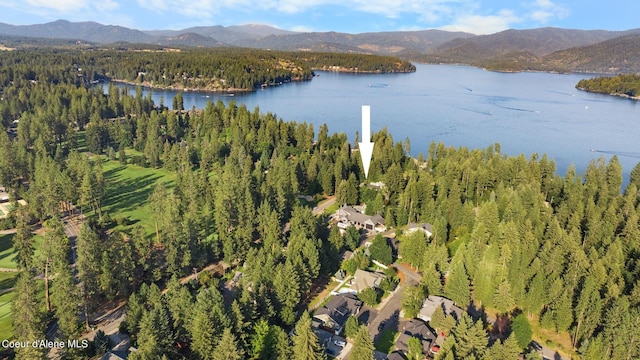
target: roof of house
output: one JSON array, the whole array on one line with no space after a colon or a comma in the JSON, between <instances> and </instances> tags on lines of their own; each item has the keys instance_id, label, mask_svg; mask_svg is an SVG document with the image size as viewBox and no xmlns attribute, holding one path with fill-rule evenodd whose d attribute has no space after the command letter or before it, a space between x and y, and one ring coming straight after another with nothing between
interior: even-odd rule
<instances>
[{"instance_id":1,"label":"roof of house","mask_svg":"<svg viewBox=\"0 0 640 360\"><path fill-rule=\"evenodd\" d=\"M459 319L464 311L459 307L454 304L453 301L439 296L430 295L425 300L419 313L419 317L426 318L430 319L432 315L438 307L442 307L443 310L446 315L452 315L457 320Z\"/></svg>"},{"instance_id":2,"label":"roof of house","mask_svg":"<svg viewBox=\"0 0 640 360\"><path fill-rule=\"evenodd\" d=\"M372 216L371 219L374 223L375 224L383 224L385 223L385 219L379 214L376 214Z\"/></svg>"},{"instance_id":3,"label":"roof of house","mask_svg":"<svg viewBox=\"0 0 640 360\"><path fill-rule=\"evenodd\" d=\"M338 209L338 215L342 214L346 217L348 221L356 223L363 224L369 220L375 224L384 224L385 219L381 215L377 214L372 216L364 214L360 212L352 206L343 206Z\"/></svg>"},{"instance_id":4,"label":"roof of house","mask_svg":"<svg viewBox=\"0 0 640 360\"><path fill-rule=\"evenodd\" d=\"M386 278L385 274L375 272L371 272L357 269L354 275L354 280L352 281L351 288L354 292L359 292L367 288L371 288L378 287L382 280Z\"/></svg>"},{"instance_id":5,"label":"roof of house","mask_svg":"<svg viewBox=\"0 0 640 360\"><path fill-rule=\"evenodd\" d=\"M407 359L401 352L395 351L387 355L386 359L389 360L405 360Z\"/></svg>"},{"instance_id":6,"label":"roof of house","mask_svg":"<svg viewBox=\"0 0 640 360\"><path fill-rule=\"evenodd\" d=\"M127 353L110 351L106 353L99 359L104 360L123 360L127 358L127 356L126 354Z\"/></svg>"},{"instance_id":7,"label":"roof of house","mask_svg":"<svg viewBox=\"0 0 640 360\"><path fill-rule=\"evenodd\" d=\"M429 223L414 223L412 222L408 224L408 226L407 230L410 232L414 231L419 230L425 231L431 234L433 233L433 225Z\"/></svg>"},{"instance_id":8,"label":"roof of house","mask_svg":"<svg viewBox=\"0 0 640 360\"><path fill-rule=\"evenodd\" d=\"M350 315L358 313L363 303L354 294L348 293L344 293L333 296L323 307L316 310L315 315L328 315L333 321L341 326L343 326Z\"/></svg>"},{"instance_id":9,"label":"roof of house","mask_svg":"<svg viewBox=\"0 0 640 360\"><path fill-rule=\"evenodd\" d=\"M418 319L411 319L404 327L395 344L397 349L406 353L409 351L408 342L411 337L417 338L421 341L423 349L423 353L427 353L430 348L435 342L437 336L433 330L423 321Z\"/></svg>"}]
</instances>

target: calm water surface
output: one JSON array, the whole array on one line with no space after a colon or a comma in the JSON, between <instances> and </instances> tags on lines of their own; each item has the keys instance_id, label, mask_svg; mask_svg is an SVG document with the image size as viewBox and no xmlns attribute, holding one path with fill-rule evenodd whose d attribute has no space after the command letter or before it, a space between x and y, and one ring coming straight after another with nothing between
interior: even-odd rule
<instances>
[{"instance_id":1,"label":"calm water surface","mask_svg":"<svg viewBox=\"0 0 640 360\"><path fill-rule=\"evenodd\" d=\"M618 155L625 174L625 183L631 169L640 161L640 105L638 101L578 91L574 86L585 75L565 75L541 73L500 73L462 66L416 64L417 72L408 74L346 74L318 72L319 76L308 82L288 84L251 93L232 96L200 92L187 92L183 94L185 108L204 108L208 101L216 101L244 103L250 109L259 106L261 112L271 112L284 119L313 123L317 133L318 126L326 122L331 132L345 132L352 141L361 124L360 115L361 105L371 105L371 131L375 132L386 126L396 142L410 138L412 154L425 153L431 141L442 142L448 146L465 146L471 148L484 148L497 142L501 144L502 152L510 155L544 153L555 160L560 174L564 174L569 164L574 164L579 172L583 172L590 160L603 156L608 159L614 154ZM169 106L176 91L153 90L152 97L157 104L163 98Z\"/></svg>"}]
</instances>

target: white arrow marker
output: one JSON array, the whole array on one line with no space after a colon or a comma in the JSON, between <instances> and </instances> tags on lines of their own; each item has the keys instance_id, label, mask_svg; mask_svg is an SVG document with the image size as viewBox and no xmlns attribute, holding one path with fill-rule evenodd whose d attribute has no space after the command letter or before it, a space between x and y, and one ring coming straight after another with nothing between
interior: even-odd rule
<instances>
[{"instance_id":1,"label":"white arrow marker","mask_svg":"<svg viewBox=\"0 0 640 360\"><path fill-rule=\"evenodd\" d=\"M366 105L362 105L362 142L359 142L359 149L361 156L362 161L364 168L365 178L367 178L373 151L374 143L369 140L371 140L370 127L370 106Z\"/></svg>"}]
</instances>

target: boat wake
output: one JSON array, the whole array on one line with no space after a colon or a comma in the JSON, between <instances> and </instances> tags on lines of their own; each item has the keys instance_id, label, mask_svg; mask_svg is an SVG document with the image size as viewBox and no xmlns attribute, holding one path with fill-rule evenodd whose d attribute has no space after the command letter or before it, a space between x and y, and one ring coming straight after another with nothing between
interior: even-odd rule
<instances>
[{"instance_id":1,"label":"boat wake","mask_svg":"<svg viewBox=\"0 0 640 360\"><path fill-rule=\"evenodd\" d=\"M471 109L458 106L454 106L454 108L475 113L485 115L490 116L494 115L490 112L488 112L477 110Z\"/></svg>"},{"instance_id":2,"label":"boat wake","mask_svg":"<svg viewBox=\"0 0 640 360\"><path fill-rule=\"evenodd\" d=\"M536 113L540 113L540 111L539 110L535 110L520 108L497 105L496 103L496 106L504 109L516 111L525 112Z\"/></svg>"}]
</instances>

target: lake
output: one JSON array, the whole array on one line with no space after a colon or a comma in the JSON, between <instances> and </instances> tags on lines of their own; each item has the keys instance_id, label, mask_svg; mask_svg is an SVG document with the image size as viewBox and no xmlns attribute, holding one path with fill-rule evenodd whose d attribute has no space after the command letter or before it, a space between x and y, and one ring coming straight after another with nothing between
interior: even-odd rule
<instances>
[{"instance_id":1,"label":"lake","mask_svg":"<svg viewBox=\"0 0 640 360\"><path fill-rule=\"evenodd\" d=\"M271 112L286 120L313 123L316 131L322 123L327 123L330 132L346 132L351 142L361 126L361 105L371 105L371 129L372 133L386 126L396 142L410 138L412 154L425 153L432 141L455 147L484 148L500 142L502 152L510 155L544 153L556 161L559 174L563 175L570 164L574 164L581 174L591 160L603 156L608 159L616 153L622 165L626 184L630 170L640 161L640 104L636 101L612 96L588 93L575 89L575 83L589 75L534 73L499 73L465 66L416 64L417 72L405 74L361 74L320 72L312 81L290 83L245 94L237 93L233 95L201 92L187 92L183 94L185 108L204 108L208 101L216 101L244 103L250 109L259 106L261 112ZM170 105L175 92L153 89L152 98L157 103L163 98L165 104Z\"/></svg>"}]
</instances>

